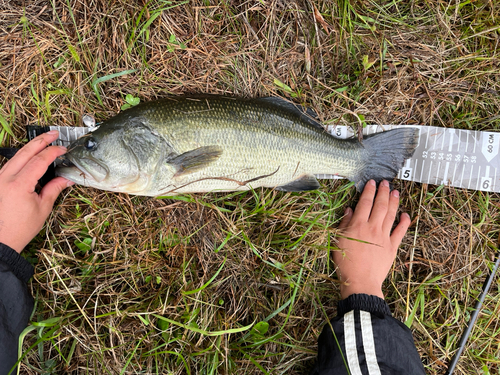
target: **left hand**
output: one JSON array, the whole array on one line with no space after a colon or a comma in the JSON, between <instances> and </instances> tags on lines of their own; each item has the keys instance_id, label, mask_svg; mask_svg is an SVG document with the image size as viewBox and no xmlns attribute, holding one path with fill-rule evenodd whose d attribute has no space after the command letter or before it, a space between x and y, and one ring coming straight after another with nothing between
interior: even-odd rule
<instances>
[{"instance_id":1,"label":"left hand","mask_svg":"<svg viewBox=\"0 0 500 375\"><path fill-rule=\"evenodd\" d=\"M39 180L44 174L51 163L58 157L66 153L66 148L58 146L48 146L58 138L58 131L50 131L35 138L17 152L15 156L6 163L0 171L0 242L9 246L19 254L27 244L38 234L51 211L55 201L61 191L68 186L72 185L72 182L62 177L56 177L44 186L39 195L34 191Z\"/></svg>"},{"instance_id":2,"label":"left hand","mask_svg":"<svg viewBox=\"0 0 500 375\"><path fill-rule=\"evenodd\" d=\"M374 180L370 180L366 185L354 212L349 207L339 227L342 236L337 243L342 251L335 251L333 255L334 261L338 267L341 283L341 295L344 299L353 294L363 293L377 296L383 299L382 285L394 261L399 246L411 222L409 214L403 213L398 224L392 231L399 205L399 192L395 190L391 192L388 182L384 180L380 184L377 194Z\"/></svg>"}]
</instances>

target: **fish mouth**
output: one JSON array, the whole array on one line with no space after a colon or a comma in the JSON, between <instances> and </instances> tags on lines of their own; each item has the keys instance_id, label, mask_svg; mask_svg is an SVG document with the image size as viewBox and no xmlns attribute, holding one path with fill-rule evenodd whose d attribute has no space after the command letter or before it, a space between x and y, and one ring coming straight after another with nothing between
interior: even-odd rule
<instances>
[{"instance_id":1,"label":"fish mouth","mask_svg":"<svg viewBox=\"0 0 500 375\"><path fill-rule=\"evenodd\" d=\"M107 178L109 174L109 170L107 166L103 163L94 158L90 157L81 158L77 160L69 155L68 154L65 163L69 168L74 169L78 169L80 173L80 177L83 173L83 179L91 179L97 182L101 182Z\"/></svg>"}]
</instances>

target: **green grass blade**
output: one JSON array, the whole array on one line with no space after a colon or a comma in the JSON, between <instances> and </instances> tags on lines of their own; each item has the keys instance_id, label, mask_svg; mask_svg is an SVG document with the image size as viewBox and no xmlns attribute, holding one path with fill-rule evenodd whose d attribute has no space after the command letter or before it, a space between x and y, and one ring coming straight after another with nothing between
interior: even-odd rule
<instances>
[{"instance_id":1,"label":"green grass blade","mask_svg":"<svg viewBox=\"0 0 500 375\"><path fill-rule=\"evenodd\" d=\"M183 324L156 314L151 314L158 318L166 321L170 323L188 330L207 336L217 336L242 332L249 330L253 327L254 323L243 327L225 330L219 331L207 331Z\"/></svg>"},{"instance_id":2,"label":"green grass blade","mask_svg":"<svg viewBox=\"0 0 500 375\"><path fill-rule=\"evenodd\" d=\"M211 284L213 280L217 277L222 270L227 260L227 257L226 257L223 262L222 264L213 276L204 284L201 287L194 290L188 291L183 291L182 294L185 295L189 295L197 293L203 290Z\"/></svg>"},{"instance_id":3,"label":"green grass blade","mask_svg":"<svg viewBox=\"0 0 500 375\"><path fill-rule=\"evenodd\" d=\"M103 103L98 90L98 84L105 82L109 80L129 74L133 73L137 71L137 69L130 69L132 70L127 70L111 74L95 79L92 83L92 87L101 105L103 105Z\"/></svg>"}]
</instances>

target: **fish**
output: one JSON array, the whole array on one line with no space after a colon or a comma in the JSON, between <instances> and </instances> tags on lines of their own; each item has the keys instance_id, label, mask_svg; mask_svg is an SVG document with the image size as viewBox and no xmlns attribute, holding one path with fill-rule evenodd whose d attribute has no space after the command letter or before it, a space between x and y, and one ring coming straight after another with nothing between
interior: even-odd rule
<instances>
[{"instance_id":1,"label":"fish","mask_svg":"<svg viewBox=\"0 0 500 375\"><path fill-rule=\"evenodd\" d=\"M337 175L351 180L360 192L369 179L393 181L406 159L411 157L418 142L418 129L410 127L399 128L364 137L361 141L356 138L342 140L334 137L315 119L312 112L281 98L271 97L248 99L219 96L173 97L142 103L124 111L100 124L98 128L74 141L69 147L66 156L71 165L56 169L56 175L64 177L78 184L104 190L146 196L169 196L179 194L239 191L263 187L290 192L318 190L321 186L315 176L323 174Z\"/></svg>"}]
</instances>

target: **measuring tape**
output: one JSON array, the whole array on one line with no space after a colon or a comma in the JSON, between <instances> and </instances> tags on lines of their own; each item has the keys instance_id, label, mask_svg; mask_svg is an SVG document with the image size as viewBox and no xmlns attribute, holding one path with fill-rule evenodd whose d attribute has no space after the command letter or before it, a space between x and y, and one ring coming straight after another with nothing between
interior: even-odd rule
<instances>
[{"instance_id":1,"label":"measuring tape","mask_svg":"<svg viewBox=\"0 0 500 375\"><path fill-rule=\"evenodd\" d=\"M420 129L418 144L413 156L405 162L397 177L404 180L437 185L443 185L492 192L500 192L500 155L500 133L465 130L427 126L411 126ZM44 132L51 130L59 130L59 138L54 144L66 146L90 131L88 127L62 127L58 126L42 127L30 126L28 130L28 138L31 139ZM329 126L325 129L336 138L343 139L353 137L354 133L350 127L344 126ZM367 135L409 125L368 125L363 130L363 134ZM322 179L342 178L334 175L322 174L315 177ZM56 161L56 165L60 162Z\"/></svg>"},{"instance_id":2,"label":"measuring tape","mask_svg":"<svg viewBox=\"0 0 500 375\"><path fill-rule=\"evenodd\" d=\"M412 157L406 161L397 178L404 180L437 185L443 185L469 189L493 192L500 192L500 158L499 154L500 144L500 133L466 130L428 126L411 126L419 129L419 135L418 144ZM350 127L342 126L328 126L327 131L337 138L344 139L355 136ZM364 135L371 134L410 125L368 125L363 130ZM318 178L339 178L332 175L317 175Z\"/></svg>"}]
</instances>

